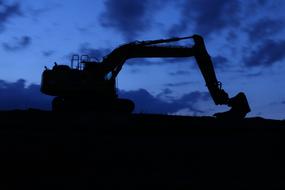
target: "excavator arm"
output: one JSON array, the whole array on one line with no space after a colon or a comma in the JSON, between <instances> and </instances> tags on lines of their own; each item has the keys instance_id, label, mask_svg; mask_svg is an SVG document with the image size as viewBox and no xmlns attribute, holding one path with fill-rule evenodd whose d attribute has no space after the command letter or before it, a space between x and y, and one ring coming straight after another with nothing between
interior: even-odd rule
<instances>
[{"instance_id":1,"label":"excavator arm","mask_svg":"<svg viewBox=\"0 0 285 190\"><path fill-rule=\"evenodd\" d=\"M228 95L222 88L221 82L218 81L215 72L211 58L208 53L205 46L204 41L202 37L198 35L191 36L180 38L174 38L158 40L146 41L137 41L125 44L115 49L109 54L104 58L102 62L105 68L105 73L112 72L112 79L115 79L122 68L122 67L127 60L133 58L158 58L191 57L195 57L197 63L205 81L207 87L212 98L216 105L227 105L231 107L230 111L215 114L216 117L239 118L244 118L250 110L246 97L242 92L230 99ZM177 41L181 40L190 39L191 37L194 41L194 46L190 47L180 46L175 46L163 45L163 44Z\"/></svg>"}]
</instances>

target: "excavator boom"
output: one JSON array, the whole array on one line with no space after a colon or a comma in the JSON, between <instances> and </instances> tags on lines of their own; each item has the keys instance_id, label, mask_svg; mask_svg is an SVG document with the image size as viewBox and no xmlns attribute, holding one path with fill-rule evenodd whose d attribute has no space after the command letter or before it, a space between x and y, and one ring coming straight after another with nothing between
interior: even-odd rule
<instances>
[{"instance_id":1,"label":"excavator boom","mask_svg":"<svg viewBox=\"0 0 285 190\"><path fill-rule=\"evenodd\" d=\"M112 51L103 61L104 65L108 67L107 71L112 70L113 72L113 78L116 78L121 69L123 65L128 59L135 58L164 58L195 57L197 63L205 81L206 85L213 100L216 105L227 105L233 108L230 112L224 112L229 117L234 117L243 118L250 110L250 108L244 93L239 93L237 97L229 98L228 94L222 89L222 84L219 80L218 82L215 72L211 58L206 49L204 41L202 37L198 35L189 36L180 38L174 38L157 40L149 41L137 41L122 45ZM170 42L181 41L179 40L192 39L194 40L194 46L190 47L184 46L178 46L162 45ZM215 115L218 117L223 117L223 114L219 113Z\"/></svg>"},{"instance_id":2,"label":"excavator boom","mask_svg":"<svg viewBox=\"0 0 285 190\"><path fill-rule=\"evenodd\" d=\"M228 96L221 88L221 83L217 79L211 59L205 47L203 39L197 35L192 36L180 38L173 38L162 40L146 41L138 42L138 41L120 46L111 52L103 61L104 65L106 65L106 70L107 72L111 70L114 71L113 75L114 79L117 76L126 60L133 58L164 58L195 57L197 63L203 76L210 93L216 105L226 104L228 100ZM160 45L166 43L182 40L188 39L193 37L195 45L191 47L181 46L172 46Z\"/></svg>"}]
</instances>

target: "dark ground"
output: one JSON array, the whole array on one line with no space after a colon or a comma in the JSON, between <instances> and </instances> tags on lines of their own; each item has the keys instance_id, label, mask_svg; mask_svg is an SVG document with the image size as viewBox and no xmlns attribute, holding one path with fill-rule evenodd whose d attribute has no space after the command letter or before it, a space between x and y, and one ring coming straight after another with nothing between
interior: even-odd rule
<instances>
[{"instance_id":1,"label":"dark ground","mask_svg":"<svg viewBox=\"0 0 285 190\"><path fill-rule=\"evenodd\" d=\"M258 118L248 118L240 121L228 120L220 120L210 117L190 117L158 115L96 115L92 113L55 114L55 113L31 110L29 111L20 111L0 112L1 126L0 130L1 172L4 176L1 185L6 184L12 188L25 189L89 189L145 189L153 188L162 189L285 189L285 121L269 120Z\"/></svg>"}]
</instances>

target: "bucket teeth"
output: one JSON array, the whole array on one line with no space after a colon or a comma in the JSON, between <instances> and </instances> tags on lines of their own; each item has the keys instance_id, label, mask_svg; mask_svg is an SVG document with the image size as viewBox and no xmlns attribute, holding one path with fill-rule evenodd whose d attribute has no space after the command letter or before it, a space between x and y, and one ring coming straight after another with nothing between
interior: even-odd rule
<instances>
[{"instance_id":1,"label":"bucket teeth","mask_svg":"<svg viewBox=\"0 0 285 190\"><path fill-rule=\"evenodd\" d=\"M246 114L250 112L251 111L246 97L244 93L243 92L239 92L235 97L231 98L230 99L228 103L228 107L229 106L232 108L228 111L219 113L215 113L214 116L216 116L218 118L226 118L237 119L241 119L245 118Z\"/></svg>"}]
</instances>

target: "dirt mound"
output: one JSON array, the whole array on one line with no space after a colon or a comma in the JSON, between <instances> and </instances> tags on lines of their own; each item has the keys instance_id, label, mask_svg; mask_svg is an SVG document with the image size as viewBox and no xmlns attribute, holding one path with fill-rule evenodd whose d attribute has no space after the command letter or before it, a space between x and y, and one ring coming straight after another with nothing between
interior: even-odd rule
<instances>
[{"instance_id":1,"label":"dirt mound","mask_svg":"<svg viewBox=\"0 0 285 190\"><path fill-rule=\"evenodd\" d=\"M101 189L145 189L151 187L173 189L185 188L198 189L256 189L261 187L269 189L283 189L285 185L285 163L285 122L260 118L248 118L241 120L221 120L211 117L190 117L159 115L114 115L87 113L76 113L56 114L49 112L34 110L20 111L0 112L0 118L2 122L0 129L0 144L2 173L5 174L4 182L13 186L40 189L93 189L97 187Z\"/></svg>"}]
</instances>

